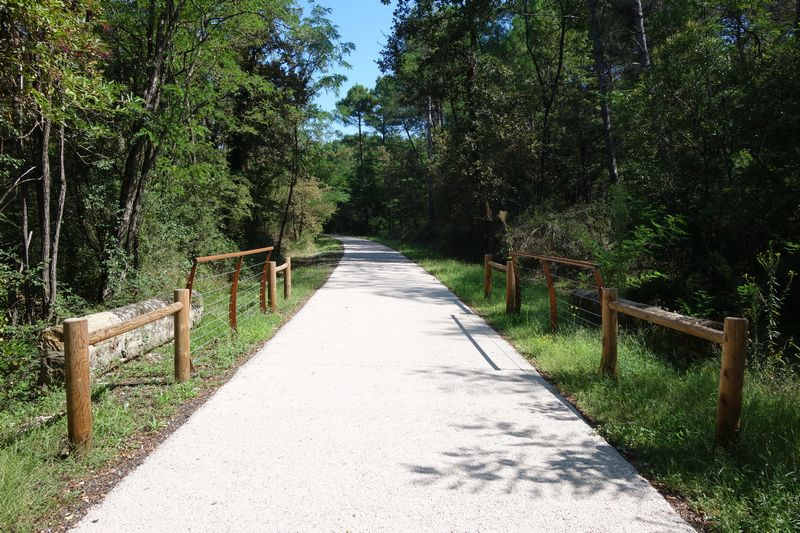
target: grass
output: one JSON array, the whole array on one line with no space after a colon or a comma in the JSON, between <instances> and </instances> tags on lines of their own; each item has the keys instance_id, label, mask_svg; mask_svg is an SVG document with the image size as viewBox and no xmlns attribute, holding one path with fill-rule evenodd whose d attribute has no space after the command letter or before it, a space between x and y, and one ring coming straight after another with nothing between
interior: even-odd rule
<instances>
[{"instance_id":1,"label":"grass","mask_svg":"<svg viewBox=\"0 0 800 533\"><path fill-rule=\"evenodd\" d=\"M565 325L555 335L549 331L549 312L546 288L525 282L522 292L522 312L516 316L505 315L504 279L497 273L490 298L483 298L483 266L450 259L426 247L387 242L433 274L498 330L597 425L597 430L612 444L635 463L640 472L664 492L680 496L688 504L701 528L720 531L800 531L800 381L796 377L775 379L751 370L746 375L740 440L727 451L713 448L719 357L676 366L649 346L642 334L622 330L619 339L618 381L604 379L598 374L602 337L599 329Z\"/></svg>"},{"instance_id":2,"label":"grass","mask_svg":"<svg viewBox=\"0 0 800 533\"><path fill-rule=\"evenodd\" d=\"M330 261L315 263L307 258L293 271L293 291L291 299L284 301L279 278L278 313L261 314L258 310L258 279L255 273L240 283L238 334L231 334L227 324L227 278L205 279L199 274L195 292L210 294L216 291L219 297L205 299L203 321L192 330L194 376L187 383L173 383L172 349L170 344L94 380L92 389L94 426L93 447L84 459L68 453L63 390L54 390L32 403L18 403L0 413L0 531L30 531L68 523L75 518L69 510L78 508L93 477L117 467L128 457L135 456L145 442L161 433L184 407L212 391L224 382L231 371L262 343L273 335L282 323L302 306L310 295L324 283L335 265ZM310 252L328 254L341 248L337 241L322 237ZM23 427L43 417L52 417L49 422L26 432ZM259 272L257 264L250 272Z\"/></svg>"}]
</instances>

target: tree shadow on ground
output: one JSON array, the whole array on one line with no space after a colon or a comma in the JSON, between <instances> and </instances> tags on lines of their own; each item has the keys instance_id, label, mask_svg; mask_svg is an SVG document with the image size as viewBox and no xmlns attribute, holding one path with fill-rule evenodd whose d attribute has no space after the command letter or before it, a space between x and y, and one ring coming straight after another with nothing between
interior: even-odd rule
<instances>
[{"instance_id":1,"label":"tree shadow on ground","mask_svg":"<svg viewBox=\"0 0 800 533\"><path fill-rule=\"evenodd\" d=\"M621 494L636 498L642 495L648 485L625 460L609 445L600 439L583 423L573 407L560 397L552 394L552 389L540 376L530 372L502 372L475 370L452 367L434 367L409 371L415 376L442 382L440 391L453 391L453 379L461 381L464 389L474 388L485 393L489 389L496 394L511 395L522 400L510 403L510 409L515 411L515 420L482 416L474 419L452 423L449 428L459 433L458 444L438 452L439 460L425 463L403 465L412 476L412 483L423 486L433 485L479 493L495 483L506 493L525 491L533 498L562 493L581 498L598 493Z\"/></svg>"}]
</instances>

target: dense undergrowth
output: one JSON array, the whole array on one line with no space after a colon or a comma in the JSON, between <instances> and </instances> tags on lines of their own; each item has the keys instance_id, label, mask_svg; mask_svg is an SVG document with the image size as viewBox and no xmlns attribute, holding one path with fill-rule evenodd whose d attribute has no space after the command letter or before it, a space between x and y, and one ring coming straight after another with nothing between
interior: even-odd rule
<instances>
[{"instance_id":1,"label":"dense undergrowth","mask_svg":"<svg viewBox=\"0 0 800 533\"><path fill-rule=\"evenodd\" d=\"M661 490L685 498L703 528L722 531L800 531L800 397L800 378L784 374L781 378L750 368L746 374L740 439L728 451L713 447L719 363L718 356L684 365L674 364L648 344L646 330L620 332L618 381L600 378L599 372L602 332L564 320L558 333L550 333L547 293L543 286L530 282L522 284L522 312L517 316L505 315L504 284L499 274L489 300L482 295L482 266L448 258L428 248L392 242L393 246L432 273L506 337L584 413L597 424L598 432L634 462L640 471Z\"/></svg>"},{"instance_id":2,"label":"dense undergrowth","mask_svg":"<svg viewBox=\"0 0 800 533\"><path fill-rule=\"evenodd\" d=\"M336 262L328 259L342 247L333 239L321 238L314 250L325 259L320 261L300 257L293 278L293 294L287 301L280 294L278 312L263 314L257 312L240 315L238 334L231 334L225 323L208 328L214 314L227 314L227 301L207 304L221 309L205 309L203 321L192 330L192 344L200 346L198 335L206 337L214 330L213 341L200 352L193 351L193 378L182 384L174 384L171 344L158 349L94 380L92 387L94 424L93 447L87 457L80 458L68 453L64 397L64 389L53 389L34 401L16 401L0 411L0 531L28 531L70 521L75 517L58 511L78 507L85 496L84 481L109 468L114 468L136 454L143 442L156 437L187 404L224 383L232 370L252 353L255 348L273 335L281 324L291 316L328 277ZM257 283L240 287L242 297L258 300ZM219 278L216 283L225 290L228 282ZM206 290L213 290L213 284L206 284Z\"/></svg>"}]
</instances>

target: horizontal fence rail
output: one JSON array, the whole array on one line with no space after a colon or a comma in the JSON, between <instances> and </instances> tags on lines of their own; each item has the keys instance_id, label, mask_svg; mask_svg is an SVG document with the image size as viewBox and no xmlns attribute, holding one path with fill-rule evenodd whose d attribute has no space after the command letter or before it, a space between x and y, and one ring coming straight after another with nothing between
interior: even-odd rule
<instances>
[{"instance_id":1,"label":"horizontal fence rail","mask_svg":"<svg viewBox=\"0 0 800 533\"><path fill-rule=\"evenodd\" d=\"M150 312L131 319L121 324L98 330L89 335L88 345L93 345L134 330L153 322L174 314L181 310L184 305L180 302L176 302L165 307Z\"/></svg>"},{"instance_id":2,"label":"horizontal fence rail","mask_svg":"<svg viewBox=\"0 0 800 533\"><path fill-rule=\"evenodd\" d=\"M63 322L65 361L67 417L68 432L70 443L84 454L91 447L92 437L91 385L90 376L89 346L134 330L153 322L170 316L174 316L174 374L176 382L183 382L189 379L191 366L190 351L190 295L188 289L175 289L174 294L174 303L157 310L132 318L118 325L92 332L88 332L88 321L85 317L68 319Z\"/></svg>"},{"instance_id":3,"label":"horizontal fence rail","mask_svg":"<svg viewBox=\"0 0 800 533\"><path fill-rule=\"evenodd\" d=\"M232 258L238 258L263 253L271 253L275 248L270 246L262 248L216 255L197 257L193 260L197 263L201 264L221 260Z\"/></svg>"},{"instance_id":4,"label":"horizontal fence rail","mask_svg":"<svg viewBox=\"0 0 800 533\"><path fill-rule=\"evenodd\" d=\"M599 264L589 261L572 259L563 257L544 255L534 254L523 252L512 252L512 256L530 258L551 263L557 263L589 269L593 269L595 270L599 268Z\"/></svg>"},{"instance_id":5,"label":"horizontal fence rail","mask_svg":"<svg viewBox=\"0 0 800 533\"><path fill-rule=\"evenodd\" d=\"M695 319L654 307L643 307L617 300L609 303L610 308L615 311L652 323L688 334L718 344L722 344L724 340L724 332L697 323Z\"/></svg>"},{"instance_id":6,"label":"horizontal fence rail","mask_svg":"<svg viewBox=\"0 0 800 533\"><path fill-rule=\"evenodd\" d=\"M618 290L604 287L601 300L602 307L603 345L601 365L601 374L616 377L617 367L617 348L618 314L622 313L674 330L722 345L722 352L717 409L715 439L718 444L725 445L734 439L739 427L741 414L748 323L747 319L736 317L726 317L722 331L699 324L700 320L652 307L643 307L630 302L621 302L617 300Z\"/></svg>"}]
</instances>

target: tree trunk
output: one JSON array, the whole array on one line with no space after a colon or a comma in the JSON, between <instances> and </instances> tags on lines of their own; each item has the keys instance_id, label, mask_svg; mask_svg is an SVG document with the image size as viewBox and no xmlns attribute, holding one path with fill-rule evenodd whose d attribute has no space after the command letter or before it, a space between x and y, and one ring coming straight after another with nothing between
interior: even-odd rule
<instances>
[{"instance_id":1,"label":"tree trunk","mask_svg":"<svg viewBox=\"0 0 800 533\"><path fill-rule=\"evenodd\" d=\"M403 126L409 142L413 152L414 152L421 165L421 157L419 153L408 128L407 122L403 121Z\"/></svg>"},{"instance_id":2,"label":"tree trunk","mask_svg":"<svg viewBox=\"0 0 800 533\"><path fill-rule=\"evenodd\" d=\"M51 240L50 199L51 189L51 172L49 158L51 123L49 119L42 116L41 157L42 177L41 177L38 202L41 236L42 290L43 301L42 309L44 316L48 315L52 304L51 297L51 289L49 276L50 270Z\"/></svg>"},{"instance_id":3,"label":"tree trunk","mask_svg":"<svg viewBox=\"0 0 800 533\"><path fill-rule=\"evenodd\" d=\"M795 15L795 30L794 37L796 43L800 43L800 0L796 0Z\"/></svg>"},{"instance_id":4,"label":"tree trunk","mask_svg":"<svg viewBox=\"0 0 800 533\"><path fill-rule=\"evenodd\" d=\"M29 277L30 269L30 245L32 237L32 233L29 228L28 206L29 202L29 184L23 181L20 190L21 242L21 260L20 271L24 278L22 286L25 309L23 320L29 324L33 318L33 301L32 288ZM22 96L25 85L25 79L22 73L22 66L19 65L19 76L18 85L19 97L15 99L17 126L19 132L23 131L24 120L23 115ZM20 155L25 153L25 139L20 134L17 138L18 150Z\"/></svg>"},{"instance_id":5,"label":"tree trunk","mask_svg":"<svg viewBox=\"0 0 800 533\"><path fill-rule=\"evenodd\" d=\"M433 186L433 177L430 168L426 168L427 202L428 227L431 231L434 226ZM427 103L426 136L429 160L433 154L432 127L433 127L432 107L432 100L431 96L427 96Z\"/></svg>"},{"instance_id":6,"label":"tree trunk","mask_svg":"<svg viewBox=\"0 0 800 533\"><path fill-rule=\"evenodd\" d=\"M547 161L549 157L551 132L550 115L555 104L563 68L566 30L567 30L567 16L564 5L560 2L559 17L559 43L556 70L553 77L545 76L544 72L530 42L532 31L530 22L531 10L528 1L523 2L524 15L526 48L535 68L536 75L542 100L543 115L541 132L542 144L539 161L539 181L536 193L540 200L544 195L544 189L546 181L546 175Z\"/></svg>"},{"instance_id":7,"label":"tree trunk","mask_svg":"<svg viewBox=\"0 0 800 533\"><path fill-rule=\"evenodd\" d=\"M595 72L597 77L601 100L601 115L603 123L603 130L606 152L606 165L611 183L617 183L619 179L617 169L616 152L612 129L612 122L609 101L611 86L610 72L606 58L604 38L603 38L598 5L601 0L587 0L590 14L589 37L593 44L593 53L595 61Z\"/></svg>"},{"instance_id":8,"label":"tree trunk","mask_svg":"<svg viewBox=\"0 0 800 533\"><path fill-rule=\"evenodd\" d=\"M634 0L634 13L639 46L640 50L641 64L643 69L647 69L651 66L651 61L647 41L644 23L644 17L641 0Z\"/></svg>"},{"instance_id":9,"label":"tree trunk","mask_svg":"<svg viewBox=\"0 0 800 533\"><path fill-rule=\"evenodd\" d=\"M299 154L298 125L296 122L294 130L294 159L293 163L292 176L288 193L287 200L281 224L278 240L275 247L275 257L280 259L281 255L282 240L284 235L285 229L289 214L290 208L292 204L294 190L297 182L299 169Z\"/></svg>"},{"instance_id":10,"label":"tree trunk","mask_svg":"<svg viewBox=\"0 0 800 533\"><path fill-rule=\"evenodd\" d=\"M161 94L164 84L170 81L165 78L176 32L181 22L180 17L186 3L182 1L167 0L163 7L159 7L160 3L154 0L149 0L148 7L150 18L146 33L142 38L143 61L148 65L146 78L141 86L137 84L145 111L152 117L160 111ZM134 265L138 267L138 233L142 211L141 205L145 186L160 149L145 136L141 136L129 147L123 172L119 201L120 216L116 226L117 245L125 252L134 256ZM105 272L102 293L104 299L110 296L109 275ZM133 125L132 133L140 133L147 123L143 120Z\"/></svg>"},{"instance_id":11,"label":"tree trunk","mask_svg":"<svg viewBox=\"0 0 800 533\"><path fill-rule=\"evenodd\" d=\"M490 195L489 188L479 174L478 165L480 158L477 127L477 91L478 51L479 45L477 24L474 11L474 2L466 2L466 8L469 19L468 24L469 49L466 76L466 101L468 122L466 130L467 134L466 144L469 151L466 155L468 163L467 174L469 178L469 185L477 192L473 198L473 205L476 214L480 214L484 203L488 203ZM483 232L484 230L483 241L488 244L488 232L484 223Z\"/></svg>"},{"instance_id":12,"label":"tree trunk","mask_svg":"<svg viewBox=\"0 0 800 533\"><path fill-rule=\"evenodd\" d=\"M65 148L65 127L63 123L60 125L59 138L59 164L60 168L59 181L59 193L53 240L51 249L50 270L50 289L51 303L50 307L47 311L47 319L52 318L54 313L54 305L57 293L57 264L59 251L60 235L63 218L66 195L66 177L64 152Z\"/></svg>"},{"instance_id":13,"label":"tree trunk","mask_svg":"<svg viewBox=\"0 0 800 533\"><path fill-rule=\"evenodd\" d=\"M362 116L360 112L358 115L358 126L359 148L359 166L363 168L363 149L362 126Z\"/></svg>"},{"instance_id":14,"label":"tree trunk","mask_svg":"<svg viewBox=\"0 0 800 533\"><path fill-rule=\"evenodd\" d=\"M28 202L29 194L28 183L22 185L20 200L21 202L22 258L21 271L24 276L23 291L25 302L25 312L24 321L29 324L33 318L33 297L31 284L28 275L30 272L30 246L32 237L32 233L29 229Z\"/></svg>"}]
</instances>

